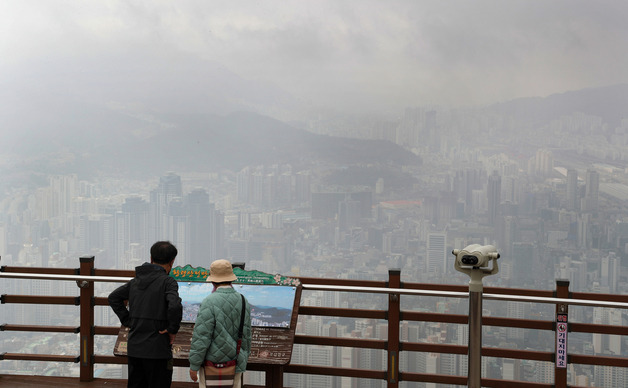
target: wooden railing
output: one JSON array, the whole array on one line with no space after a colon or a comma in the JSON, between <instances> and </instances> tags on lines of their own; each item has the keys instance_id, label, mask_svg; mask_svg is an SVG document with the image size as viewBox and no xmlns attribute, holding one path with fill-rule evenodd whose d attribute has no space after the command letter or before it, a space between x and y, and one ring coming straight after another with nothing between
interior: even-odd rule
<instances>
[{"instance_id":1,"label":"wooden railing","mask_svg":"<svg viewBox=\"0 0 628 388\"><path fill-rule=\"evenodd\" d=\"M468 287L463 285L425 284L402 282L399 270L390 270L388 281L369 281L300 277L304 290L323 290L327 292L351 292L388 294L388 307L381 310L300 306L298 312L299 316L344 317L387 321L387 340L296 335L295 344L373 349L384 351L388 360L386 369L380 370L308 365L287 364L281 373L308 374L343 377L375 379L385 381L388 387L398 387L400 381L425 382L444 384L467 385L467 376L417 373L399 370L399 357L401 352L424 352L463 355L468 354L468 346L461 345L400 341L400 325L403 321L448 323L467 325L468 315L407 311L401 311L400 297L407 295L421 295L463 298L468 292ZM80 334L78 355L33 354L0 352L0 360L18 360L79 363L80 381L94 381L94 364L125 364L127 358L94 354L94 337L98 335L117 336L120 327L94 326L94 306L108 306L106 297L94 297L94 282L100 281L121 282L134 276L134 271L98 269L94 267L94 257L80 257L80 267L76 269L18 267L0 267L0 278L34 278L76 282L80 290L79 297L59 296L1 295L1 303L68 305L80 306L80 327L6 324L0 326L2 331L76 333ZM613 308L628 308L628 295L581 293L570 293L567 281L558 280L556 290L537 290L485 287L483 298L564 305L583 305ZM482 356L548 362L556 362L556 352L482 347ZM497 317L483 317L482 325L537 330L556 333L556 321L521 319ZM555 367L553 384L482 378L482 387L567 387L567 368ZM569 354L566 361L571 364L598 365L628 368L628 358L577 354ZM628 327L585 323L568 322L568 332L573 333L588 333L624 336L628 335ZM283 376L266 376L267 386L283 387ZM188 367L187 360L175 360L175 366ZM264 371L263 365L250 364L248 369Z\"/></svg>"}]
</instances>

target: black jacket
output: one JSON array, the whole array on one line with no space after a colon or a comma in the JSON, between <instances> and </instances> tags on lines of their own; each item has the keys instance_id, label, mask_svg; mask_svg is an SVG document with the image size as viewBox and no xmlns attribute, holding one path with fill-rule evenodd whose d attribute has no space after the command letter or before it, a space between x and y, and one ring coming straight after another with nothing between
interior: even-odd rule
<instances>
[{"instance_id":1,"label":"black jacket","mask_svg":"<svg viewBox=\"0 0 628 388\"><path fill-rule=\"evenodd\" d=\"M127 351L128 356L140 358L163 359L172 358L172 353L168 334L158 334L162 330L167 329L169 333L174 334L178 332L182 318L182 306L178 291L178 285L175 279L169 276L162 267L154 264L145 263L141 266L136 267L136 274L135 278L112 292L108 298L109 304L120 320L123 326L130 327ZM127 309L124 303L125 299L129 301Z\"/></svg>"}]
</instances>

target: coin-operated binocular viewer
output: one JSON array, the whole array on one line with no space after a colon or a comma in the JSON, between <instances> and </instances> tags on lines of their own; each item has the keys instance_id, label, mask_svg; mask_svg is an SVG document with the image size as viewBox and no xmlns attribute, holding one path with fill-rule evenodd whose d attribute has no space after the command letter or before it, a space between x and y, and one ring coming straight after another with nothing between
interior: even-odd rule
<instances>
[{"instance_id":1,"label":"coin-operated binocular viewer","mask_svg":"<svg viewBox=\"0 0 628 388\"><path fill-rule=\"evenodd\" d=\"M470 276L469 287L469 314L468 375L468 388L481 388L481 358L482 336L482 299L483 285L482 280L486 276L498 273L498 267L497 260L500 256L495 247L491 245L482 246L478 244L473 244L461 249L455 249L451 252L456 256L454 265L455 269Z\"/></svg>"}]
</instances>

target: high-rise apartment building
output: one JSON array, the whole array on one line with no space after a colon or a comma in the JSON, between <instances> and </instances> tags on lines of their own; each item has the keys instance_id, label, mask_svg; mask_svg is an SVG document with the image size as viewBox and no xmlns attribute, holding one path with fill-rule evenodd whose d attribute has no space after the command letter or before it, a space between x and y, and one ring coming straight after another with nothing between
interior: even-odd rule
<instances>
[{"instance_id":1,"label":"high-rise apartment building","mask_svg":"<svg viewBox=\"0 0 628 388\"><path fill-rule=\"evenodd\" d=\"M242 202L249 202L252 194L251 191L252 190L251 185L251 168L247 166L240 171L236 176L237 188L237 199Z\"/></svg>"},{"instance_id":2,"label":"high-rise apartment building","mask_svg":"<svg viewBox=\"0 0 628 388\"><path fill-rule=\"evenodd\" d=\"M514 176L502 176L501 192L502 196L501 201L504 202L509 202L513 204L518 204L521 200L522 193L520 180Z\"/></svg>"},{"instance_id":3,"label":"high-rise apartment building","mask_svg":"<svg viewBox=\"0 0 628 388\"><path fill-rule=\"evenodd\" d=\"M501 201L501 177L496 170L493 174L488 177L487 193L488 205L488 225L495 225L497 220L499 208Z\"/></svg>"},{"instance_id":4,"label":"high-rise apartment building","mask_svg":"<svg viewBox=\"0 0 628 388\"><path fill-rule=\"evenodd\" d=\"M622 341L621 336L593 333L593 347L595 354L611 354L617 356L621 355L622 347ZM621 310L601 307L594 307L593 312L593 323L602 325L621 326L622 324Z\"/></svg>"},{"instance_id":5,"label":"high-rise apartment building","mask_svg":"<svg viewBox=\"0 0 628 388\"><path fill-rule=\"evenodd\" d=\"M567 201L566 205L567 209L572 210L579 210L578 183L578 175L577 170L573 169L568 169L566 179L566 187Z\"/></svg>"},{"instance_id":6,"label":"high-rise apartment building","mask_svg":"<svg viewBox=\"0 0 628 388\"><path fill-rule=\"evenodd\" d=\"M476 190L481 190L486 180L486 171L480 167L470 167L456 173L454 184L454 189L458 196L458 199L465 203L465 214L471 214L475 209L473 207L473 192Z\"/></svg>"},{"instance_id":7,"label":"high-rise apartment building","mask_svg":"<svg viewBox=\"0 0 628 388\"><path fill-rule=\"evenodd\" d=\"M338 203L338 226L341 231L346 231L350 229L359 225L360 217L361 219L360 205L359 201L346 200Z\"/></svg>"},{"instance_id":8,"label":"high-rise apartment building","mask_svg":"<svg viewBox=\"0 0 628 388\"><path fill-rule=\"evenodd\" d=\"M586 179L585 194L583 199L582 210L587 212L598 211L599 191L599 174L596 170L590 169L586 173Z\"/></svg>"},{"instance_id":9,"label":"high-rise apartment building","mask_svg":"<svg viewBox=\"0 0 628 388\"><path fill-rule=\"evenodd\" d=\"M628 382L628 374L625 368L621 368L608 366L604 365L595 365L594 368L594 380L595 386L600 387L626 387L626 382Z\"/></svg>"},{"instance_id":10,"label":"high-rise apartment building","mask_svg":"<svg viewBox=\"0 0 628 388\"><path fill-rule=\"evenodd\" d=\"M512 246L512 258L511 260L513 264L513 284L520 285L530 284L530 283L535 281L539 268L539 263L537 258L538 254L536 246L532 243L514 242Z\"/></svg>"},{"instance_id":11,"label":"high-rise apartment building","mask_svg":"<svg viewBox=\"0 0 628 388\"><path fill-rule=\"evenodd\" d=\"M426 267L427 273L441 275L447 273L447 234L443 231L438 233L429 233L427 244Z\"/></svg>"},{"instance_id":12,"label":"high-rise apartment building","mask_svg":"<svg viewBox=\"0 0 628 388\"><path fill-rule=\"evenodd\" d=\"M186 195L185 202L185 211L187 215L188 225L188 254L185 262L194 267L201 266L208 269L211 263L210 256L211 252L212 214L214 209L210 204L208 193L203 189L196 189Z\"/></svg>"},{"instance_id":13,"label":"high-rise apartment building","mask_svg":"<svg viewBox=\"0 0 628 388\"><path fill-rule=\"evenodd\" d=\"M301 171L295 175L295 200L299 203L308 203L311 199L311 175L309 171Z\"/></svg>"},{"instance_id":14,"label":"high-rise apartment building","mask_svg":"<svg viewBox=\"0 0 628 388\"><path fill-rule=\"evenodd\" d=\"M554 160L552 152L546 149L542 149L537 151L534 160L534 169L537 175L545 177L550 176L553 170L554 166Z\"/></svg>"},{"instance_id":15,"label":"high-rise apartment building","mask_svg":"<svg viewBox=\"0 0 628 388\"><path fill-rule=\"evenodd\" d=\"M591 223L592 215L588 213L578 214L577 223L577 243L578 247L583 248L591 248L592 244ZM583 210L585 208L583 205Z\"/></svg>"},{"instance_id":16,"label":"high-rise apartment building","mask_svg":"<svg viewBox=\"0 0 628 388\"><path fill-rule=\"evenodd\" d=\"M79 195L79 182L76 175L72 174L73 175L52 176L49 180L51 190L53 195L52 208L50 212L50 216L60 216L71 212L72 208L72 200Z\"/></svg>"},{"instance_id":17,"label":"high-rise apartment building","mask_svg":"<svg viewBox=\"0 0 628 388\"><path fill-rule=\"evenodd\" d=\"M120 253L126 252L129 248L129 244L139 244L141 248L145 249L147 252L150 247L151 243L149 239L149 233L150 229L149 224L150 220L149 203L137 196L127 197L121 207L122 223L116 221L117 229L116 233L118 244L124 244L116 249ZM123 227L123 232L119 229Z\"/></svg>"},{"instance_id":18,"label":"high-rise apartment building","mask_svg":"<svg viewBox=\"0 0 628 388\"><path fill-rule=\"evenodd\" d=\"M607 256L601 258L599 271L601 292L608 293L614 293L618 292L618 285L621 270L620 259L614 252L610 252Z\"/></svg>"},{"instance_id":19,"label":"high-rise apartment building","mask_svg":"<svg viewBox=\"0 0 628 388\"><path fill-rule=\"evenodd\" d=\"M177 247L178 253L177 258L179 263L185 263L189 262L188 241L188 218L183 200L179 197L171 199L168 205L168 212L166 218L166 225L167 234L165 239L171 242Z\"/></svg>"},{"instance_id":20,"label":"high-rise apartment building","mask_svg":"<svg viewBox=\"0 0 628 388\"><path fill-rule=\"evenodd\" d=\"M168 207L171 201L175 198L181 198L182 194L182 188L181 177L173 173L169 173L161 177L157 188L150 192L150 217L149 221L150 231L149 235L151 241L158 241L167 239L170 233L168 229Z\"/></svg>"},{"instance_id":21,"label":"high-rise apartment building","mask_svg":"<svg viewBox=\"0 0 628 388\"><path fill-rule=\"evenodd\" d=\"M525 304L518 302L509 301L506 306L507 314L507 318L521 319L525 319L527 313ZM524 329L520 328L509 327L507 330L507 336L510 340L515 341L519 344L523 344L525 331Z\"/></svg>"}]
</instances>

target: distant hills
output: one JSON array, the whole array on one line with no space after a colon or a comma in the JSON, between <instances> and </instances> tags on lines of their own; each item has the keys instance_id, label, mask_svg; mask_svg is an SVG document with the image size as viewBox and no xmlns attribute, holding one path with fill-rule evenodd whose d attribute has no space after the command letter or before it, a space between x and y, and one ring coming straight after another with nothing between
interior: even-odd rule
<instances>
[{"instance_id":1,"label":"distant hills","mask_svg":"<svg viewBox=\"0 0 628 388\"><path fill-rule=\"evenodd\" d=\"M20 125L35 125L30 134L18 131L13 134L16 140L2 143L3 152L17 154L21 161L15 166L25 170L35 170L40 173L78 173L84 176L92 176L99 173L138 176L149 174L158 176L166 171L215 171L220 169L239 170L245 166L289 163L296 166L327 165L342 166L367 164L385 166L417 165L421 163L420 158L396 144L385 141L350 139L314 134L291 126L278 120L259 114L240 111L224 116L209 114L164 114L160 116L140 116L127 114L123 111L76 102L49 107L45 112L39 111L45 118L26 114Z\"/></svg>"},{"instance_id":2,"label":"distant hills","mask_svg":"<svg viewBox=\"0 0 628 388\"><path fill-rule=\"evenodd\" d=\"M135 73L127 74L112 85L94 85L93 95L79 82L69 77L51 80L49 85L37 85L0 91L0 111L2 166L5 177L17 172L56 173L77 173L87 177L99 174L159 175L166 171L215 171L219 169L238 170L247 165L278 164L287 163L306 168L313 165L334 165L338 172L331 179L347 182L348 177L360 182L369 182L388 171L400 171L400 166L421 164L420 158L391 142L343 138L314 134L261 114L248 111L243 103L240 110L230 108L232 113L221 115L214 113L222 94L210 86L225 83L222 87L228 89L246 83L225 72L224 79L202 80L195 93L178 103L177 98L184 95L183 90L176 90L178 80L192 86L194 77L174 78L170 80L174 96L148 96L136 90L152 78L145 78L137 68ZM522 98L477 109L512 117L523 125L538 126L557 118L577 112L601 117L608 125L611 132L628 114L628 83L556 94L543 98ZM133 96L123 103L115 102L121 95L128 80ZM256 101L263 100L263 89L258 87L255 94ZM363 169L366 164L378 173L373 175ZM273 102L287 97L275 92ZM215 103L214 109L207 110L203 108ZM406 180L406 176L397 176L398 181ZM197 67L187 71L194 75ZM242 95L234 91L231 97Z\"/></svg>"},{"instance_id":3,"label":"distant hills","mask_svg":"<svg viewBox=\"0 0 628 388\"><path fill-rule=\"evenodd\" d=\"M178 128L164 131L148 138L131 142L125 142L124 146L110 150L116 158L110 158L111 154L107 152L96 151L93 156L99 160L101 165L109 163L118 168L129 162L142 169L173 170L177 171L182 169L198 171L224 169L238 170L247 165L263 165L288 163L298 166L309 166L313 164L351 165L356 164L397 165L420 164L420 158L408 151L390 142L341 138L313 134L290 126L282 122L263 115L247 112L238 112L225 116L208 115L185 119L178 124Z\"/></svg>"},{"instance_id":4,"label":"distant hills","mask_svg":"<svg viewBox=\"0 0 628 388\"><path fill-rule=\"evenodd\" d=\"M622 84L603 87L591 88L551 95L547 97L519 98L508 102L490 105L487 110L507 116L511 116L521 122L536 125L548 122L565 115L570 115L577 112L600 117L613 129L620 124L621 119L628 118L628 84Z\"/></svg>"}]
</instances>

